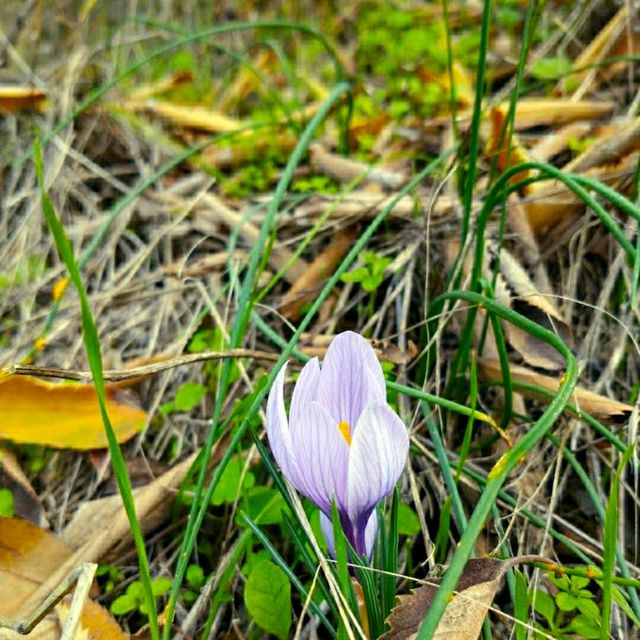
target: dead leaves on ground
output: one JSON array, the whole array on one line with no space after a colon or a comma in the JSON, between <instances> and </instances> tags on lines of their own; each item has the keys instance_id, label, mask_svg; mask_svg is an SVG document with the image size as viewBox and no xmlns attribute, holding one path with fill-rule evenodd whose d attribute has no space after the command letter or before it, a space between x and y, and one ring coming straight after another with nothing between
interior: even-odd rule
<instances>
[{"instance_id":1,"label":"dead leaves on ground","mask_svg":"<svg viewBox=\"0 0 640 640\"><path fill-rule=\"evenodd\" d=\"M72 520L63 531L60 538L28 522L14 518L0 518L0 616L15 620L27 615L52 592L66 576L83 563L97 562L120 556L132 543L130 527L119 494L83 503ZM143 533L159 527L168 518L178 489L198 454L193 454L148 484L133 491L136 511ZM124 637L111 617L105 610L91 602L87 602L81 623L95 639L113 640ZM59 620L54 613L34 631L35 637L47 640L59 637ZM217 464L226 446L223 439L212 456L212 465Z\"/></svg>"},{"instance_id":2,"label":"dead leaves on ground","mask_svg":"<svg viewBox=\"0 0 640 640\"><path fill-rule=\"evenodd\" d=\"M45 599L38 596L39 588L59 566L65 564L74 551L51 533L23 520L0 517L0 616L13 620L23 620ZM86 600L75 638L91 637L95 640L124 640L126 636L109 613L93 601ZM58 640L67 610L66 605L62 601L36 627L28 637L40 640ZM0 628L0 637L7 640L26 637Z\"/></svg>"},{"instance_id":3,"label":"dead leaves on ground","mask_svg":"<svg viewBox=\"0 0 640 640\"><path fill-rule=\"evenodd\" d=\"M457 588L444 613L433 636L433 640L476 640L480 635L482 624L497 592L502 578L508 569L531 558L515 558L504 561L492 558L478 558L469 560L458 582ZM410 595L398 596L399 603L395 606L387 620L390 630L382 636L380 640L410 640L415 637L419 628L427 614L440 583L440 579L434 579L413 591Z\"/></svg>"},{"instance_id":4,"label":"dead leaves on ground","mask_svg":"<svg viewBox=\"0 0 640 640\"><path fill-rule=\"evenodd\" d=\"M614 425L624 425L631 417L634 407L590 391L578 385L574 390L570 401L579 411L590 415L597 420ZM518 365L510 364L509 371L513 382L534 386L552 394L556 394L562 381L557 378L541 374ZM502 376L499 361L491 359L479 359L478 364L480 375L486 382L502 382ZM522 395L545 401L549 400L548 396L529 388L518 389ZM580 413L576 414L580 418Z\"/></svg>"},{"instance_id":5,"label":"dead leaves on ground","mask_svg":"<svg viewBox=\"0 0 640 640\"><path fill-rule=\"evenodd\" d=\"M28 376L8 375L0 378L0 437L21 444L36 444L54 447L83 450L103 448L108 446L95 388L91 385L69 384L55 384ZM119 442L128 440L141 430L147 416L143 410L122 401L116 388L107 385L107 406L111 422Z\"/></svg>"}]
</instances>

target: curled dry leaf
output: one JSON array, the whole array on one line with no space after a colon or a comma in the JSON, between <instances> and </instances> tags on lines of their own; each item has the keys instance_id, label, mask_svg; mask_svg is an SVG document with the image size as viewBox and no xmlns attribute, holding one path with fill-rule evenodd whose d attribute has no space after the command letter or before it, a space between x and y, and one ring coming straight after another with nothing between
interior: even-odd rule
<instances>
[{"instance_id":1,"label":"curled dry leaf","mask_svg":"<svg viewBox=\"0 0 640 640\"><path fill-rule=\"evenodd\" d=\"M559 309L555 306L553 297L539 290L526 270L510 252L503 248L499 253L499 269L495 289L495 297L501 304L514 310L542 327L559 335L566 343L572 344L571 328L564 320ZM553 371L561 369L564 365L564 361L555 350L545 342L509 323L503 323L508 342L521 356L530 365ZM487 244L487 253L490 259L485 260L483 268L483 277L492 282L495 263L498 259L497 247L490 240ZM498 357L493 335L489 334L484 346L483 357ZM451 265L460 246L457 240L446 243L445 255ZM466 274L472 269L468 256L463 265ZM476 340L478 341L480 329L483 323L478 322Z\"/></svg>"},{"instance_id":2,"label":"curled dry leaf","mask_svg":"<svg viewBox=\"0 0 640 640\"><path fill-rule=\"evenodd\" d=\"M0 517L0 616L15 620L27 617L44 598L33 597L42 583L73 555L73 550L51 533L23 520ZM109 613L102 607L90 600L86 600L80 622L81 629L87 631L92 640L124 640L126 636ZM58 605L52 613L39 623L27 638L38 638L38 640L58 640L65 611L64 605ZM26 637L3 630L0 634L3 638L22 638Z\"/></svg>"},{"instance_id":3,"label":"curled dry leaf","mask_svg":"<svg viewBox=\"0 0 640 640\"><path fill-rule=\"evenodd\" d=\"M614 400L587 390L580 386L575 386L571 401L579 410L601 421L616 425L626 424L631 417L634 410L633 406ZM560 379L540 374L518 365L511 364L509 368L512 382L536 386L545 391L556 393L560 384ZM497 382L502 380L500 365L497 360L483 358L478 360L478 364L480 376L486 381ZM547 401L549 397L530 389L520 389L519 393L526 396Z\"/></svg>"},{"instance_id":4,"label":"curled dry leaf","mask_svg":"<svg viewBox=\"0 0 640 640\"><path fill-rule=\"evenodd\" d=\"M73 384L55 384L27 376L10 375L4 377L0 376L0 414L2 418L0 425L0 437L21 444L38 444L47 446L82 450L104 448L108 446L96 393L93 385ZM144 425L146 414L143 410L118 400L118 391L111 385L106 385L107 410L118 441L123 442L134 436Z\"/></svg>"},{"instance_id":5,"label":"curled dry leaf","mask_svg":"<svg viewBox=\"0 0 640 640\"><path fill-rule=\"evenodd\" d=\"M503 561L491 558L477 558L469 560L459 580L455 594L449 603L432 638L436 640L475 640L479 637L484 619L497 592L502 577L509 568L524 561L531 561L533 557L522 557ZM394 608L387 620L390 630L381 636L381 640L411 640L415 637L420 626L427 614L440 583L440 579L434 579L414 590L411 594L398 597L399 602Z\"/></svg>"},{"instance_id":6,"label":"curled dry leaf","mask_svg":"<svg viewBox=\"0 0 640 640\"><path fill-rule=\"evenodd\" d=\"M508 111L508 105L498 105L491 110L490 115L491 124L489 137L487 143L486 154L492 157L497 155L497 164L501 172L515 165L526 162L530 159L526 151L520 143L515 133L510 137L505 134L506 118ZM531 171L527 170L516 174L509 181L513 184L531 177Z\"/></svg>"},{"instance_id":7,"label":"curled dry leaf","mask_svg":"<svg viewBox=\"0 0 640 640\"><path fill-rule=\"evenodd\" d=\"M495 295L497 300L544 328L558 334L568 344L572 341L570 328L553 302L553 298L540 293L526 271L509 251L502 249L499 254L500 266ZM505 323L505 329L509 342L528 364L553 371L561 369L564 365L564 361L556 350L545 342L526 332L511 323ZM491 246L489 250L495 258L497 254Z\"/></svg>"},{"instance_id":8,"label":"curled dry leaf","mask_svg":"<svg viewBox=\"0 0 640 640\"><path fill-rule=\"evenodd\" d=\"M180 86L186 84L193 82L193 74L189 71L180 71L147 84L140 85L131 92L130 97L133 100L146 100L158 95L174 90Z\"/></svg>"},{"instance_id":9,"label":"curled dry leaf","mask_svg":"<svg viewBox=\"0 0 640 640\"><path fill-rule=\"evenodd\" d=\"M603 118L612 113L616 106L613 101L579 100L536 97L518 99L516 110L516 129L522 129L543 126L557 126L580 120L587 120ZM506 113L509 107L507 103L499 107Z\"/></svg>"},{"instance_id":10,"label":"curled dry leaf","mask_svg":"<svg viewBox=\"0 0 640 640\"><path fill-rule=\"evenodd\" d=\"M40 586L36 596L42 600L59 581L75 567L84 562L99 562L132 543L131 531L128 519L119 496L110 497L87 502L82 505L62 534L65 543L76 548L75 552L56 568L55 572ZM179 487L198 455L197 452L170 469L151 483L134 490L134 500L136 512L141 528L145 533L159 526L169 515ZM218 442L210 460L210 468L219 463L228 443L226 438Z\"/></svg>"}]
</instances>

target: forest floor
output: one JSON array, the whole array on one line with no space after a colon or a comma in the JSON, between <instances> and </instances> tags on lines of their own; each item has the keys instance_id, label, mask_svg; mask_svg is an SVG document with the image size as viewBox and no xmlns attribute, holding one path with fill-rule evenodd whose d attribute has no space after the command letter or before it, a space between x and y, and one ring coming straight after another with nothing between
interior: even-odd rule
<instances>
[{"instance_id":1,"label":"forest floor","mask_svg":"<svg viewBox=\"0 0 640 640\"><path fill-rule=\"evenodd\" d=\"M0 6L0 544L0 619L24 620L66 576L91 562L99 565L78 629L94 637L305 638L428 638L444 611L439 632L458 638L634 638L640 625L640 536L637 441L640 387L639 308L640 19L633 2L350 2L48 2L7 0ZM283 360L289 360L285 398L309 356L324 357L334 336L348 329L366 337L383 366L389 403L410 430L410 454L396 491L379 506L380 543L368 567L357 567L351 554L328 554L316 506L284 484L264 431L267 395ZM68 608L50 605L37 637L58 638ZM457 591L480 585L456 610L448 596L462 575ZM439 595L428 586L448 566ZM407 596L389 619L396 595Z\"/></svg>"}]
</instances>

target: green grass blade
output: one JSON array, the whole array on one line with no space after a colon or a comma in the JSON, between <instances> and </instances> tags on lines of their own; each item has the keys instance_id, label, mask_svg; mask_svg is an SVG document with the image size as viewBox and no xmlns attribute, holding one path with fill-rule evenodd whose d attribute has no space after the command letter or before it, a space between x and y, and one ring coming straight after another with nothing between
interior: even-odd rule
<instances>
[{"instance_id":1,"label":"green grass blade","mask_svg":"<svg viewBox=\"0 0 640 640\"><path fill-rule=\"evenodd\" d=\"M152 589L149 567L142 531L138 522L132 490L124 459L107 411L101 352L99 337L79 269L74 256L72 247L61 222L45 190L41 144L37 140L34 146L34 159L44 215L48 226L53 237L60 257L67 269L71 280L77 290L80 301L84 343L105 430L114 473L137 551L143 595L148 614L150 634L153 640L159 638L156 604Z\"/></svg>"},{"instance_id":2,"label":"green grass blade","mask_svg":"<svg viewBox=\"0 0 640 640\"><path fill-rule=\"evenodd\" d=\"M476 77L476 89L471 124L469 132L469 150L467 164L467 172L463 194L463 212L461 232L461 245L464 246L470 228L473 197L477 172L477 166L480 142L480 129L482 114L482 102L484 94L484 77L486 66L486 60L489 44L491 7L491 0L484 0Z\"/></svg>"},{"instance_id":3,"label":"green grass blade","mask_svg":"<svg viewBox=\"0 0 640 640\"><path fill-rule=\"evenodd\" d=\"M256 523L245 513L241 512L241 516L249 528L268 552L274 561L285 573L292 584L300 594L304 602L307 598L308 592L297 576L271 543L266 535ZM309 607L318 617L331 633L335 636L335 629L317 604L313 600L309 600Z\"/></svg>"},{"instance_id":4,"label":"green grass blade","mask_svg":"<svg viewBox=\"0 0 640 640\"><path fill-rule=\"evenodd\" d=\"M211 424L204 446L204 453L194 492L193 502L167 608L166 624L163 637L168 640L181 584L184 578L192 551L195 545L198 532L207 510L210 498L228 461L248 426L250 420L266 392L267 387L257 396L248 413L218 465L209 485L204 492L205 479L212 449L218 433L217 426L220 420L232 365L230 359L222 363L220 376ZM251 316L252 306L250 299L255 287L259 263L264 255L264 248L286 189L300 160L308 147L314 133L329 112L350 88L347 83L340 83L335 87L322 106L308 124L296 147L292 153L280 179L258 238L253 248L238 301L238 311L231 332L230 347L234 348L240 344L242 336ZM272 372L268 386L272 383L276 375Z\"/></svg>"},{"instance_id":5,"label":"green grass blade","mask_svg":"<svg viewBox=\"0 0 640 640\"><path fill-rule=\"evenodd\" d=\"M615 569L616 552L618 547L617 537L618 531L618 511L619 491L623 472L626 465L633 455L635 444L626 450L621 459L611 484L610 492L606 510L603 541L603 571L602 584L603 594L602 605L601 640L609 639L612 602L612 579Z\"/></svg>"},{"instance_id":6,"label":"green grass blade","mask_svg":"<svg viewBox=\"0 0 640 640\"><path fill-rule=\"evenodd\" d=\"M509 473L518 465L520 461L544 436L562 412L572 393L576 383L578 374L577 362L571 351L556 335L524 317L483 296L470 292L454 291L443 294L442 299L461 300L476 305L482 305L488 312L496 314L506 320L511 322L554 347L565 358L566 368L565 375L556 395L547 407L542 415L523 437L515 443L511 450L504 454L488 475L485 487L463 534L439 589L435 595L428 613L416 636L416 640L426 640L433 635L466 563L472 552L474 544Z\"/></svg>"},{"instance_id":7,"label":"green grass blade","mask_svg":"<svg viewBox=\"0 0 640 640\"><path fill-rule=\"evenodd\" d=\"M81 114L93 105L105 95L114 87L152 61L180 48L209 38L239 31L271 29L285 31L297 31L317 39L330 56L334 65L336 76L339 80L345 79L347 74L337 54L326 38L319 32L305 25L276 20L271 21L242 22L219 25L207 28L169 42L154 50L149 54L138 59L109 81L92 90L80 104L66 117L52 129L43 135L41 144L45 146L68 126ZM15 167L19 168L30 158L30 154L26 154L15 161Z\"/></svg>"}]
</instances>

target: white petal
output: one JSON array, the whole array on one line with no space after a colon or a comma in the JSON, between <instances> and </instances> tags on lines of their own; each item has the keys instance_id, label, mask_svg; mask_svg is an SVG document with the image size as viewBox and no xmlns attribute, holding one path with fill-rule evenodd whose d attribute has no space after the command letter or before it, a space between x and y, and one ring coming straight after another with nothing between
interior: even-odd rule
<instances>
[{"instance_id":1,"label":"white petal","mask_svg":"<svg viewBox=\"0 0 640 640\"><path fill-rule=\"evenodd\" d=\"M312 401L307 405L304 416L300 418L301 422L293 434L292 444L294 455L298 464L299 476L298 489L318 505L326 514L330 514L332 501L335 496L339 508L346 510L347 482L347 473L349 453L349 447L333 418L318 402Z\"/></svg>"},{"instance_id":2,"label":"white petal","mask_svg":"<svg viewBox=\"0 0 640 640\"><path fill-rule=\"evenodd\" d=\"M386 402L386 391L382 368L370 344L359 334L348 331L335 336L322 363L317 395L317 399L331 414L336 422L348 421L352 433L363 410L370 402Z\"/></svg>"},{"instance_id":3,"label":"white petal","mask_svg":"<svg viewBox=\"0 0 640 640\"><path fill-rule=\"evenodd\" d=\"M359 531L365 525L377 503L392 491L403 470L409 447L409 439L407 429L402 421L386 403L371 403L365 408L355 429L350 449L348 479L348 510L350 518Z\"/></svg>"},{"instance_id":4,"label":"white petal","mask_svg":"<svg viewBox=\"0 0 640 640\"><path fill-rule=\"evenodd\" d=\"M266 427L269 444L276 461L285 476L295 487L298 483L298 475L297 464L294 457L291 435L284 406L284 380L286 373L287 363L285 363L276 377L268 396L266 416Z\"/></svg>"},{"instance_id":5,"label":"white petal","mask_svg":"<svg viewBox=\"0 0 640 640\"><path fill-rule=\"evenodd\" d=\"M317 356L308 361L301 371L293 392L290 411L290 427L293 432L302 424L306 409L311 401L316 400L318 389L318 382L320 374L320 369Z\"/></svg>"}]
</instances>

